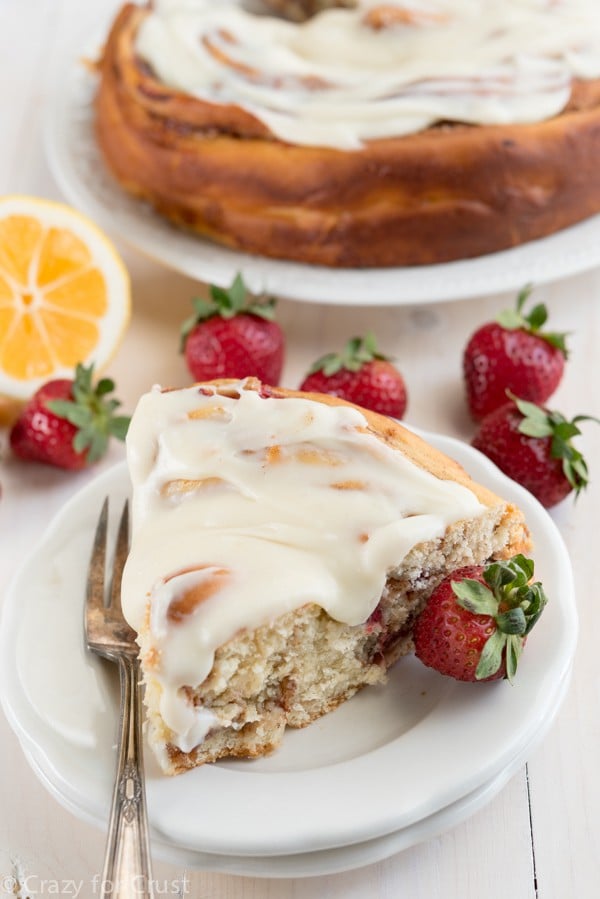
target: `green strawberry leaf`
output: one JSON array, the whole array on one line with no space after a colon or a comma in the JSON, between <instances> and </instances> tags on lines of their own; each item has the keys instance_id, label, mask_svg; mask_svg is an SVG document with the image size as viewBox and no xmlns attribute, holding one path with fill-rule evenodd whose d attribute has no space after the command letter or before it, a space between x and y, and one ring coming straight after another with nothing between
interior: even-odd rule
<instances>
[{"instance_id":1,"label":"green strawberry leaf","mask_svg":"<svg viewBox=\"0 0 600 899\"><path fill-rule=\"evenodd\" d=\"M519 398L508 389L506 394L515 404L523 416L523 420L519 426L519 430L526 435L534 437L542 437L551 436L554 432L554 425L549 416L546 410L533 403L523 400Z\"/></svg>"},{"instance_id":2,"label":"green strawberry leaf","mask_svg":"<svg viewBox=\"0 0 600 899\"><path fill-rule=\"evenodd\" d=\"M252 314L271 321L275 319L276 300L272 297L250 295L240 273L238 273L229 287L224 288L211 284L209 288L209 298L193 297L192 302L194 313L183 321L180 330L180 352L184 352L187 339L194 328L203 322L217 315L227 320L241 314Z\"/></svg>"},{"instance_id":3,"label":"green strawberry leaf","mask_svg":"<svg viewBox=\"0 0 600 899\"><path fill-rule=\"evenodd\" d=\"M533 560L528 558L521 553L519 553L511 559L500 563L508 569L513 571L517 582L521 582L527 584L533 576L535 568Z\"/></svg>"},{"instance_id":4,"label":"green strawberry leaf","mask_svg":"<svg viewBox=\"0 0 600 899\"><path fill-rule=\"evenodd\" d=\"M510 635L506 642L506 655L505 653L507 678L512 685L516 673L518 664L523 648L523 639L518 636Z\"/></svg>"},{"instance_id":5,"label":"green strawberry leaf","mask_svg":"<svg viewBox=\"0 0 600 899\"><path fill-rule=\"evenodd\" d=\"M524 636L529 633L539 618L547 602L547 598L540 582L531 583L535 569L533 560L519 554L510 559L495 561L486 566L482 574L485 584L476 579L466 578L450 583L458 604L471 614L492 616L497 627L486 642L477 667L476 679L485 679L497 673L502 662L502 656L505 646L507 678L512 681L516 671Z\"/></svg>"},{"instance_id":6,"label":"green strawberry leaf","mask_svg":"<svg viewBox=\"0 0 600 899\"><path fill-rule=\"evenodd\" d=\"M539 619L547 603L547 598L542 585L539 581L529 586L529 593L526 599L527 608L524 601L523 605L527 621L526 626L525 635L529 634Z\"/></svg>"},{"instance_id":7,"label":"green strawberry leaf","mask_svg":"<svg viewBox=\"0 0 600 899\"><path fill-rule=\"evenodd\" d=\"M372 358L382 358L378 351L377 342L375 336L373 332L369 331L365 336L363 343L365 352Z\"/></svg>"},{"instance_id":8,"label":"green strawberry leaf","mask_svg":"<svg viewBox=\"0 0 600 899\"><path fill-rule=\"evenodd\" d=\"M312 364L308 371L309 375L321 371L326 377L330 377L343 369L353 372L358 372L364 365L377 359L385 361L389 358L379 352L375 335L370 331L363 337L353 337L349 339L340 353L329 353L321 357Z\"/></svg>"},{"instance_id":9,"label":"green strawberry leaf","mask_svg":"<svg viewBox=\"0 0 600 899\"><path fill-rule=\"evenodd\" d=\"M64 400L51 400L46 403L48 409L54 414L61 418L65 419L78 428L84 428L91 423L93 416L92 410L87 406L80 405L76 402Z\"/></svg>"},{"instance_id":10,"label":"green strawberry leaf","mask_svg":"<svg viewBox=\"0 0 600 899\"><path fill-rule=\"evenodd\" d=\"M494 616L498 610L498 601L494 596L493 592L478 580L466 578L459 581L453 581L451 585L453 591L457 598L457 602L460 606L474 614L480 614Z\"/></svg>"},{"instance_id":11,"label":"green strawberry leaf","mask_svg":"<svg viewBox=\"0 0 600 899\"><path fill-rule=\"evenodd\" d=\"M269 297L256 302L250 302L247 306L245 311L259 317L269 321L274 321L276 316L276 301L274 297Z\"/></svg>"},{"instance_id":12,"label":"green strawberry leaf","mask_svg":"<svg viewBox=\"0 0 600 899\"><path fill-rule=\"evenodd\" d=\"M76 429L72 443L75 452L80 453L86 452L87 462L92 463L98 460L106 451L110 435L122 440L125 438L130 420L128 416L115 416L114 412L121 404L119 400L108 396L115 388L114 382L108 378L101 378L96 386L93 385L93 364L88 367L78 364L76 368L71 391L74 400L52 400L47 402L47 408L56 415L72 424Z\"/></svg>"},{"instance_id":13,"label":"green strawberry leaf","mask_svg":"<svg viewBox=\"0 0 600 899\"><path fill-rule=\"evenodd\" d=\"M232 293L227 290L216 285L210 285L209 288L210 296L216 306L218 307L221 314L225 311L233 307L233 290L237 280L237 276L230 289Z\"/></svg>"},{"instance_id":14,"label":"green strawberry leaf","mask_svg":"<svg viewBox=\"0 0 600 899\"><path fill-rule=\"evenodd\" d=\"M517 310L512 309L502 310L496 317L496 320L501 326L507 330L517 330L523 327L524 319Z\"/></svg>"},{"instance_id":15,"label":"green strawberry leaf","mask_svg":"<svg viewBox=\"0 0 600 899\"><path fill-rule=\"evenodd\" d=\"M525 319L528 323L532 331L537 332L544 325L548 318L548 314L546 306L542 304L537 304L531 311L529 315Z\"/></svg>"},{"instance_id":16,"label":"green strawberry leaf","mask_svg":"<svg viewBox=\"0 0 600 899\"><path fill-rule=\"evenodd\" d=\"M488 639L482 651L476 670L476 679L481 680L488 678L497 673L501 665L503 651L507 641L507 635L497 629Z\"/></svg>"},{"instance_id":17,"label":"green strawberry leaf","mask_svg":"<svg viewBox=\"0 0 600 899\"><path fill-rule=\"evenodd\" d=\"M553 433L551 425L530 419L525 419L519 426L519 431L527 436L538 438L550 437Z\"/></svg>"},{"instance_id":18,"label":"green strawberry leaf","mask_svg":"<svg viewBox=\"0 0 600 899\"><path fill-rule=\"evenodd\" d=\"M73 447L75 451L80 453L89 447L92 441L92 432L88 429L83 430L79 430L76 434L73 440Z\"/></svg>"},{"instance_id":19,"label":"green strawberry leaf","mask_svg":"<svg viewBox=\"0 0 600 899\"><path fill-rule=\"evenodd\" d=\"M576 424L581 421L592 421L596 423L600 423L600 419L594 416L584 415L576 415L571 421Z\"/></svg>"},{"instance_id":20,"label":"green strawberry leaf","mask_svg":"<svg viewBox=\"0 0 600 899\"><path fill-rule=\"evenodd\" d=\"M113 380L109 378L102 378L98 383L96 387L96 394L99 396L112 392L115 388L115 384Z\"/></svg>"},{"instance_id":21,"label":"green strawberry leaf","mask_svg":"<svg viewBox=\"0 0 600 899\"><path fill-rule=\"evenodd\" d=\"M558 440L567 443L571 437L581 434L580 429L572 422L562 421L554 425L553 432L554 437Z\"/></svg>"},{"instance_id":22,"label":"green strawberry leaf","mask_svg":"<svg viewBox=\"0 0 600 899\"><path fill-rule=\"evenodd\" d=\"M242 309L244 305L247 291L240 272L235 277L233 282L228 289L223 289L211 286L211 294L215 300L219 296L219 303L229 307L234 311L234 314Z\"/></svg>"},{"instance_id":23,"label":"green strawberry leaf","mask_svg":"<svg viewBox=\"0 0 600 899\"><path fill-rule=\"evenodd\" d=\"M575 492L575 498L586 488L589 481L588 468L583 456L579 453L574 457L567 457L563 456L563 471L569 483ZM557 447L555 447L552 454L559 458L561 457L561 450Z\"/></svg>"},{"instance_id":24,"label":"green strawberry leaf","mask_svg":"<svg viewBox=\"0 0 600 899\"><path fill-rule=\"evenodd\" d=\"M99 460L106 452L108 444L108 435L97 430L93 432L90 445L87 456L88 462L91 464Z\"/></svg>"},{"instance_id":25,"label":"green strawberry leaf","mask_svg":"<svg viewBox=\"0 0 600 899\"><path fill-rule=\"evenodd\" d=\"M315 361L308 371L308 374L312 374L321 371L328 377L334 374L342 368L342 361L341 357L333 353L329 353L321 357Z\"/></svg>"},{"instance_id":26,"label":"green strawberry leaf","mask_svg":"<svg viewBox=\"0 0 600 899\"><path fill-rule=\"evenodd\" d=\"M504 310L498 314L496 321L504 328L508 330L522 330L539 337L558 350L567 358L568 354L566 343L567 333L547 332L541 331L548 319L547 307L543 304L536 304L528 315L524 315L524 306L532 291L532 285L528 285L519 292L515 308Z\"/></svg>"},{"instance_id":27,"label":"green strawberry leaf","mask_svg":"<svg viewBox=\"0 0 600 899\"><path fill-rule=\"evenodd\" d=\"M92 389L93 364L86 368L80 363L76 365L75 376L72 390L73 396L76 402L85 402Z\"/></svg>"},{"instance_id":28,"label":"green strawberry leaf","mask_svg":"<svg viewBox=\"0 0 600 899\"><path fill-rule=\"evenodd\" d=\"M483 577L493 591L497 593L500 589L525 577L525 583L531 577L525 564L531 562L522 556L517 556L512 559L507 561L503 560L494 562L487 567L483 573Z\"/></svg>"},{"instance_id":29,"label":"green strawberry leaf","mask_svg":"<svg viewBox=\"0 0 600 899\"><path fill-rule=\"evenodd\" d=\"M581 434L578 424L583 421L593 421L600 424L600 419L593 416L579 415L568 421L560 412L547 410L520 399L507 390L507 395L514 401L523 418L519 425L519 431L528 436L543 439L550 438L550 457L561 460L564 475L575 492L575 498L587 486L589 478L587 465L581 453L571 442L572 438Z\"/></svg>"},{"instance_id":30,"label":"green strawberry leaf","mask_svg":"<svg viewBox=\"0 0 600 899\"><path fill-rule=\"evenodd\" d=\"M329 377L341 370L343 366L342 360L338 357L334 357L330 356L325 362L323 366L323 371L325 375Z\"/></svg>"},{"instance_id":31,"label":"green strawberry leaf","mask_svg":"<svg viewBox=\"0 0 600 899\"><path fill-rule=\"evenodd\" d=\"M534 573L534 564L532 560L527 558L522 554L519 554L507 560L501 560L490 563L483 572L483 576L486 582L495 591L508 586L512 588L517 588L528 584Z\"/></svg>"},{"instance_id":32,"label":"green strawberry leaf","mask_svg":"<svg viewBox=\"0 0 600 899\"><path fill-rule=\"evenodd\" d=\"M196 322L202 322L218 314L223 314L230 308L226 302L222 307L205 298L195 297L192 300L192 304L195 312Z\"/></svg>"},{"instance_id":33,"label":"green strawberry leaf","mask_svg":"<svg viewBox=\"0 0 600 899\"><path fill-rule=\"evenodd\" d=\"M110 419L108 423L108 431L112 437L113 436L120 440L124 441L127 434L130 422L130 416L118 416Z\"/></svg>"},{"instance_id":34,"label":"green strawberry leaf","mask_svg":"<svg viewBox=\"0 0 600 899\"><path fill-rule=\"evenodd\" d=\"M566 343L566 338L569 336L568 333L548 332L537 335L543 338L546 342L560 350L566 360L570 354Z\"/></svg>"},{"instance_id":35,"label":"green strawberry leaf","mask_svg":"<svg viewBox=\"0 0 600 899\"><path fill-rule=\"evenodd\" d=\"M517 296L516 305L517 312L522 316L523 309L526 302L533 291L533 283L528 283L521 289Z\"/></svg>"},{"instance_id":36,"label":"green strawberry leaf","mask_svg":"<svg viewBox=\"0 0 600 899\"><path fill-rule=\"evenodd\" d=\"M584 458L580 454L579 457L568 461L568 463L573 472L574 476L578 477L581 481L587 481L588 477L588 468Z\"/></svg>"},{"instance_id":37,"label":"green strawberry leaf","mask_svg":"<svg viewBox=\"0 0 600 899\"><path fill-rule=\"evenodd\" d=\"M526 617L522 607L518 606L517 607L497 615L496 622L499 628L503 633L511 635L524 635L527 625Z\"/></svg>"}]
</instances>

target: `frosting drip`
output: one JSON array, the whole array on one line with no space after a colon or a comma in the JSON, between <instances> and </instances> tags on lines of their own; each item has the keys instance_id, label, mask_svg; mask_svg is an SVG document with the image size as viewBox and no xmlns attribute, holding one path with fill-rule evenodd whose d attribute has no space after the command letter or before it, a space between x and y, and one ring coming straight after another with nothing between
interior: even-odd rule
<instances>
[{"instance_id":1,"label":"frosting drip","mask_svg":"<svg viewBox=\"0 0 600 899\"><path fill-rule=\"evenodd\" d=\"M359 410L346 406L332 407L305 399L263 397L240 382L224 396L211 389L195 387L166 392L156 389L139 400L126 441L133 488L133 538L123 580L123 607L126 618L138 632L149 626L156 663L152 673L161 685L161 713L180 747L188 750L197 744L213 720L209 711L192 707L182 688L200 685L212 669L215 650L244 628L251 630L307 603L317 603L335 619L353 626L366 620L379 601L389 569L396 567L416 544L442 536L450 523L480 514L483 508L472 491L454 482L438 479L368 432L368 422Z\"/></svg>"},{"instance_id":2,"label":"frosting drip","mask_svg":"<svg viewBox=\"0 0 600 899\"><path fill-rule=\"evenodd\" d=\"M248 11L240 0L156 0L153 11L144 19L137 36L136 50L165 84L211 103L239 105L265 124L278 139L297 144L357 150L367 140L412 134L440 121L493 124L537 122L558 114L568 104L573 78L600 78L600 19L596 0L449 0L400 0L384 3L373 0L360 0L356 9L328 9L301 25Z\"/></svg>"}]
</instances>

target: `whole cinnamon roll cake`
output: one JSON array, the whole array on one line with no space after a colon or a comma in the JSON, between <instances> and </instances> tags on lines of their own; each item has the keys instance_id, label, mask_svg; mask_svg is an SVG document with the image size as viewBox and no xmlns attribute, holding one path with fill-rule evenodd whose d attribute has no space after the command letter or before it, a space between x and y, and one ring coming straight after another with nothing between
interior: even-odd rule
<instances>
[{"instance_id":1,"label":"whole cinnamon roll cake","mask_svg":"<svg viewBox=\"0 0 600 899\"><path fill-rule=\"evenodd\" d=\"M148 201L171 221L217 241L251 253L330 266L362 267L425 264L477 256L545 236L600 211L600 24L596 0L412 0L359 0L353 8L328 8L299 24L235 0L157 0L149 6L125 5L114 23L101 60L97 112L97 136L109 168L127 191Z\"/></svg>"}]
</instances>

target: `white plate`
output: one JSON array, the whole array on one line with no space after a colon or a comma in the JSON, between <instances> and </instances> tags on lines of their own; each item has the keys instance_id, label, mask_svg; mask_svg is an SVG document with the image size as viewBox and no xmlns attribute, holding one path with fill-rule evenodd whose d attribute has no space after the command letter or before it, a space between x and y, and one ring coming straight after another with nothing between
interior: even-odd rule
<instances>
[{"instance_id":1,"label":"white plate","mask_svg":"<svg viewBox=\"0 0 600 899\"><path fill-rule=\"evenodd\" d=\"M270 878L289 878L323 876L345 872L382 861L423 841L434 838L465 820L491 801L520 767L544 735L545 727L538 732L532 745L526 747L498 777L449 806L403 829L366 841L326 850L275 856L245 856L225 855L187 850L152 835L152 856L172 864L221 873ZM106 828L106 818L96 819L87 815L77 801L73 802L64 791L60 791L48 770L46 759L37 760L35 749L22 744L22 748L33 770L52 795L66 808L90 823ZM566 694L571 679L568 675L564 682L561 698Z\"/></svg>"},{"instance_id":2,"label":"white plate","mask_svg":"<svg viewBox=\"0 0 600 899\"><path fill-rule=\"evenodd\" d=\"M542 284L588 270L600 263L600 215L552 236L509 250L475 259L431 266L378 269L334 269L269 259L232 250L175 229L143 203L128 196L111 177L105 168L94 135L92 103L97 80L80 62L82 55L80 45L57 79L45 123L46 146L51 167L62 190L71 203L88 213L98 224L169 267L202 281L228 285L239 270L252 291L266 290L279 296L303 301L347 305L388 305L421 304L469 298L520 289L526 283Z\"/></svg>"},{"instance_id":3,"label":"white plate","mask_svg":"<svg viewBox=\"0 0 600 899\"><path fill-rule=\"evenodd\" d=\"M536 543L536 572L549 586L551 600L523 657L518 683L462 684L440 677L410 657L396 664L387 687L370 688L305 730L287 732L282 748L271 757L251 762L225 762L200 768L176 778L161 777L151 756L147 757L149 814L155 832L163 841L195 851L238 856L275 856L324 850L367 841L419 823L500 777L546 728L556 711L575 650L577 625L570 563L562 540L551 518L530 495L504 477L487 459L457 440L428 435L431 442L454 457L480 481L523 507ZM103 495L111 494L114 514L129 489L125 466L120 465L104 473L78 493L57 517L43 541L14 580L5 602L0 639L0 664L5 711L23 743L32 748L58 792L67 794L84 815L101 821L106 815L114 764L112 741L116 718L116 696L111 669L83 651L81 628L83 594L91 537Z\"/></svg>"}]
</instances>

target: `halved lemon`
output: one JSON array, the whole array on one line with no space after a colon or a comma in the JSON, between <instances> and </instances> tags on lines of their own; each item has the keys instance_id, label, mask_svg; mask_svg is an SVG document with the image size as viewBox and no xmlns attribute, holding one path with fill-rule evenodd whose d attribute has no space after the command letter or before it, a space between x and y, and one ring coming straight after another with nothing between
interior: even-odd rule
<instances>
[{"instance_id":1,"label":"halved lemon","mask_svg":"<svg viewBox=\"0 0 600 899\"><path fill-rule=\"evenodd\" d=\"M71 207L33 197L9 196L0 198L0 395L25 400L43 383L52 378L71 377L76 364L94 362L97 372L106 366L119 344L130 316L130 287L128 274L115 248L98 227Z\"/></svg>"}]
</instances>

